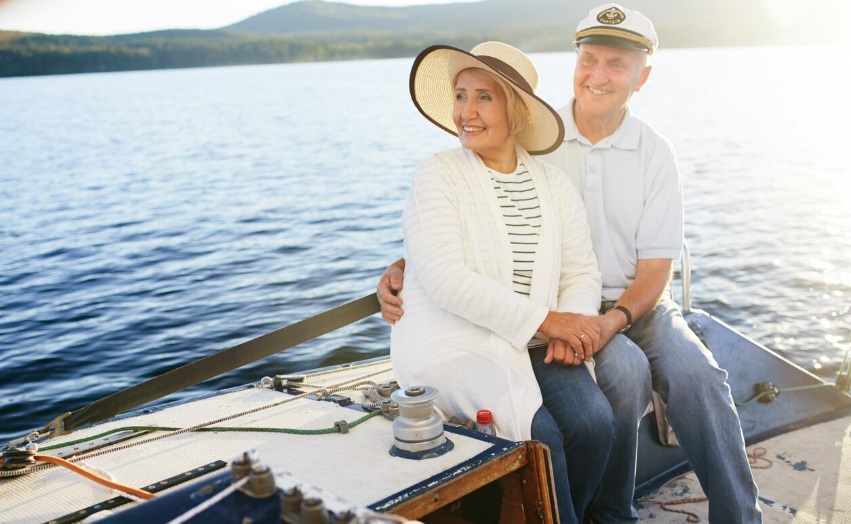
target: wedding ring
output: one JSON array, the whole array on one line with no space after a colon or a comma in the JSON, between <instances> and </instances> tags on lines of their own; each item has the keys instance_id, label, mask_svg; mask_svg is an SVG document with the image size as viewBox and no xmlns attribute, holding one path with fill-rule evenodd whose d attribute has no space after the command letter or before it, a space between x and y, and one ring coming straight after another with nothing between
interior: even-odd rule
<instances>
[{"instance_id":1,"label":"wedding ring","mask_svg":"<svg viewBox=\"0 0 851 524\"><path fill-rule=\"evenodd\" d=\"M586 334L584 333L579 337L577 338L581 341L585 338Z\"/></svg>"}]
</instances>

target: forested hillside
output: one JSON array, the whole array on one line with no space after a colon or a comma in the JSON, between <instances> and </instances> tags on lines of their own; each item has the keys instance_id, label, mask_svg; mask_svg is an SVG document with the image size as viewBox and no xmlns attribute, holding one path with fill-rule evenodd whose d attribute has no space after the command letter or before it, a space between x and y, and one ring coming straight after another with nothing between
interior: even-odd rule
<instances>
[{"instance_id":1,"label":"forested hillside","mask_svg":"<svg viewBox=\"0 0 851 524\"><path fill-rule=\"evenodd\" d=\"M314 0L307 0L278 7L224 28L212 30L172 30L103 37L23 33L0 30L0 76L17 76L290 62L412 56L428 45L442 43L467 48L490 38L508 42L528 52L572 50L573 27L600 0L486 0L478 2L402 7L372 7ZM844 38L831 8L840 5L843 0L811 0L812 16L790 22L789 13L774 12L772 0L714 0L710 2L672 2L668 0L634 0L628 4L653 18L663 48L829 42Z\"/></svg>"}]
</instances>

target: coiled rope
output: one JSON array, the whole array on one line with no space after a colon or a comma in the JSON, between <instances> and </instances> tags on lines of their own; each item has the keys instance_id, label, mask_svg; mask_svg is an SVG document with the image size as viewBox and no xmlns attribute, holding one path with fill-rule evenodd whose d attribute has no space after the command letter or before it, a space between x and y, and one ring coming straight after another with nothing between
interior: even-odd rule
<instances>
[{"instance_id":1,"label":"coiled rope","mask_svg":"<svg viewBox=\"0 0 851 524\"><path fill-rule=\"evenodd\" d=\"M650 497L640 499L636 502L645 503L656 503L662 510L670 512L684 514L688 522L693 523L698 523L702 519L695 513L682 509L671 507L686 504L708 502L708 497L701 497L685 498L668 501L663 501ZM765 458L766 450L764 447L756 447L751 453L747 453L748 461L752 469L769 469L773 464L770 459ZM675 482L683 479L690 473L686 473L677 477L669 482Z\"/></svg>"}]
</instances>

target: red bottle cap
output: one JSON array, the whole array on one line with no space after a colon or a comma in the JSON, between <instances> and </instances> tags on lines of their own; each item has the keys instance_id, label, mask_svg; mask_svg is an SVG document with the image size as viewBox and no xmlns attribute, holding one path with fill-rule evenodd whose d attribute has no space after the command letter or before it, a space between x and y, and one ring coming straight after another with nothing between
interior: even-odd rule
<instances>
[{"instance_id":1,"label":"red bottle cap","mask_svg":"<svg viewBox=\"0 0 851 524\"><path fill-rule=\"evenodd\" d=\"M492 415L491 411L487 410L481 410L477 412L477 423L484 425L492 423Z\"/></svg>"}]
</instances>

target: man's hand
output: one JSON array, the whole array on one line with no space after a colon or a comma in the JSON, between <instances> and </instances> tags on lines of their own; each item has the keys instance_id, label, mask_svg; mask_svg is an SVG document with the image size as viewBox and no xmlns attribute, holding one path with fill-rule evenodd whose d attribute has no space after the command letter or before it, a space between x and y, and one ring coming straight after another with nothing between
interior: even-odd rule
<instances>
[{"instance_id":1,"label":"man's hand","mask_svg":"<svg viewBox=\"0 0 851 524\"><path fill-rule=\"evenodd\" d=\"M631 312L633 324L656 306L663 295L670 281L673 261L669 259L639 259L636 268L636 275L633 282L618 299L617 303L625 307ZM600 330L599 346L595 352L604 347L612 337L626 327L628 319L621 310L609 310L602 315L594 318L593 320Z\"/></svg>"},{"instance_id":2,"label":"man's hand","mask_svg":"<svg viewBox=\"0 0 851 524\"><path fill-rule=\"evenodd\" d=\"M382 317L386 322L392 325L401 318L404 312L402 308L402 299L397 296L403 287L403 277L405 264L404 259L399 259L388 267L380 279L377 288L377 297L381 307Z\"/></svg>"},{"instance_id":3,"label":"man's hand","mask_svg":"<svg viewBox=\"0 0 851 524\"><path fill-rule=\"evenodd\" d=\"M604 347L615 334L619 333L625 324L625 315L621 312L617 310L607 311L604 315L593 318L593 322L599 327L600 331L599 345L596 349L595 353Z\"/></svg>"}]
</instances>

